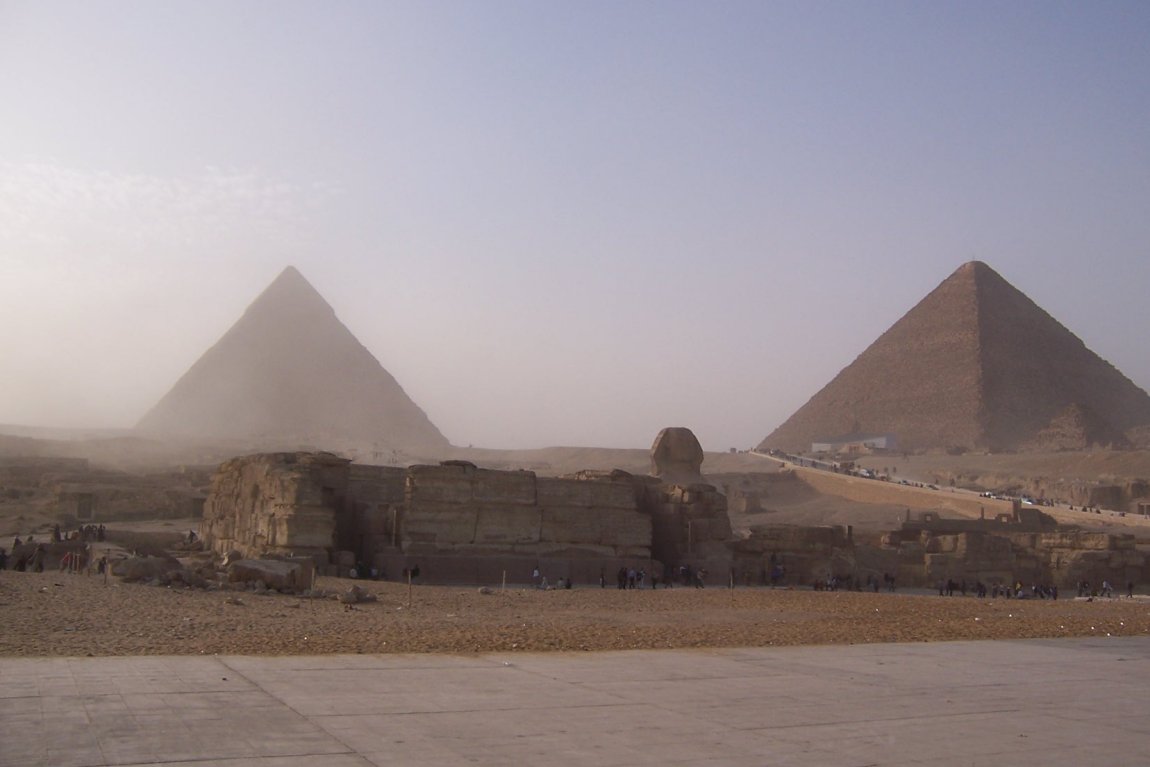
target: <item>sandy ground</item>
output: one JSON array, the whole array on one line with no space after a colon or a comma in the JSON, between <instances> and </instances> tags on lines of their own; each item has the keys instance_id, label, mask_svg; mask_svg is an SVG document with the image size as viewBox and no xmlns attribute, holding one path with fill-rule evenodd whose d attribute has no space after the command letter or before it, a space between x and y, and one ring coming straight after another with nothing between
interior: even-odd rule
<instances>
[{"instance_id":1,"label":"sandy ground","mask_svg":"<svg viewBox=\"0 0 1150 767\"><path fill-rule=\"evenodd\" d=\"M547 592L517 588L482 595L476 588L413 586L378 582L359 582L322 578L318 586L336 592L358 582L379 601L348 607L333 599L303 599L292 596L178 589L125 583L97 576L2 571L0 579L0 656L88 656L164 654L284 654L602 650L649 648L721 647L1057 637L1150 635L1150 598L1077 601L996 600L903 593L887 594L720 588L625 591L591 588Z\"/></svg>"}]
</instances>

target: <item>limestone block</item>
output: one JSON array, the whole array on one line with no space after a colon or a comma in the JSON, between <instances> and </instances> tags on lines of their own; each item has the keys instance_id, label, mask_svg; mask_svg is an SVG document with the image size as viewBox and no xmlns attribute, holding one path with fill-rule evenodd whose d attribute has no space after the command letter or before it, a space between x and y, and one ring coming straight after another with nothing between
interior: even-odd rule
<instances>
[{"instance_id":1,"label":"limestone block","mask_svg":"<svg viewBox=\"0 0 1150 767\"><path fill-rule=\"evenodd\" d=\"M606 545L610 540L605 530L609 527L611 518L616 512L606 510L577 507L546 507L541 509L541 541L545 543L568 542L574 544ZM620 526L619 534L625 537L635 534L624 524Z\"/></svg>"},{"instance_id":2,"label":"limestone block","mask_svg":"<svg viewBox=\"0 0 1150 767\"><path fill-rule=\"evenodd\" d=\"M252 583L258 581L264 582L267 587L278 590L301 591L311 587L314 575L314 563L311 559L288 560L260 560L246 559L230 564L227 571L228 582Z\"/></svg>"},{"instance_id":3,"label":"limestone block","mask_svg":"<svg viewBox=\"0 0 1150 767\"><path fill-rule=\"evenodd\" d=\"M477 511L477 520L474 533L474 541L478 544L515 544L540 542L541 536L541 513L535 506L524 506L498 507L480 507Z\"/></svg>"},{"instance_id":4,"label":"limestone block","mask_svg":"<svg viewBox=\"0 0 1150 767\"><path fill-rule=\"evenodd\" d=\"M1138 551L1126 550L1121 551L1113 551L1108 558L1109 563L1116 568L1131 567L1139 568L1144 566L1147 560L1146 555Z\"/></svg>"},{"instance_id":5,"label":"limestone block","mask_svg":"<svg viewBox=\"0 0 1150 767\"><path fill-rule=\"evenodd\" d=\"M336 519L334 511L324 506L298 506L289 514L275 515L276 525L276 536L274 540L269 540L269 545L285 548L329 547L333 545Z\"/></svg>"},{"instance_id":6,"label":"limestone block","mask_svg":"<svg viewBox=\"0 0 1150 767\"><path fill-rule=\"evenodd\" d=\"M541 478L536 482L537 504L543 507L551 507L562 506L587 508L592 505L590 490L592 483L573 479L565 479Z\"/></svg>"},{"instance_id":7,"label":"limestone block","mask_svg":"<svg viewBox=\"0 0 1150 767\"><path fill-rule=\"evenodd\" d=\"M573 544L600 544L603 539L603 531L597 515L584 508L565 509L543 508L541 512L540 543L553 544L557 542L565 542Z\"/></svg>"},{"instance_id":8,"label":"limestone block","mask_svg":"<svg viewBox=\"0 0 1150 767\"><path fill-rule=\"evenodd\" d=\"M554 541L547 541L529 546L515 546L513 552L518 555L536 557L572 558L593 557L601 557L613 558L617 556L617 548L613 546L584 543L574 543Z\"/></svg>"},{"instance_id":9,"label":"limestone block","mask_svg":"<svg viewBox=\"0 0 1150 767\"><path fill-rule=\"evenodd\" d=\"M615 556L621 559L631 559L638 560L649 559L651 556L651 551L649 546L615 546L616 553Z\"/></svg>"},{"instance_id":10,"label":"limestone block","mask_svg":"<svg viewBox=\"0 0 1150 767\"><path fill-rule=\"evenodd\" d=\"M160 578L171 572L181 570L182 566L177 560L169 556L162 557L135 557L112 562L112 574L130 582Z\"/></svg>"},{"instance_id":11,"label":"limestone block","mask_svg":"<svg viewBox=\"0 0 1150 767\"><path fill-rule=\"evenodd\" d=\"M596 508L627 509L633 509L637 507L635 486L629 482L612 482L588 481L585 482L589 506Z\"/></svg>"},{"instance_id":12,"label":"limestone block","mask_svg":"<svg viewBox=\"0 0 1150 767\"><path fill-rule=\"evenodd\" d=\"M602 531L602 541L607 542L615 542L622 545L641 542L643 545L650 546L652 531L651 517L640 512L630 512L608 509L592 510Z\"/></svg>"},{"instance_id":13,"label":"limestone block","mask_svg":"<svg viewBox=\"0 0 1150 767\"><path fill-rule=\"evenodd\" d=\"M408 508L402 526L403 534L406 539L422 541L434 541L443 545L474 542L478 514L475 507L443 503L422 503L417 506Z\"/></svg>"},{"instance_id":14,"label":"limestone block","mask_svg":"<svg viewBox=\"0 0 1150 767\"><path fill-rule=\"evenodd\" d=\"M471 478L449 474L441 476L420 476L412 475L408 477L405 499L408 505L432 503L469 504L473 501Z\"/></svg>"},{"instance_id":15,"label":"limestone block","mask_svg":"<svg viewBox=\"0 0 1150 767\"><path fill-rule=\"evenodd\" d=\"M367 466L358 464L351 464L348 487L350 495L362 502L381 505L402 503L404 498L407 470L399 467Z\"/></svg>"},{"instance_id":16,"label":"limestone block","mask_svg":"<svg viewBox=\"0 0 1150 767\"><path fill-rule=\"evenodd\" d=\"M472 489L473 499L476 503L497 503L503 505L536 505L536 477L533 472L525 471L503 471L481 470L476 472Z\"/></svg>"}]
</instances>

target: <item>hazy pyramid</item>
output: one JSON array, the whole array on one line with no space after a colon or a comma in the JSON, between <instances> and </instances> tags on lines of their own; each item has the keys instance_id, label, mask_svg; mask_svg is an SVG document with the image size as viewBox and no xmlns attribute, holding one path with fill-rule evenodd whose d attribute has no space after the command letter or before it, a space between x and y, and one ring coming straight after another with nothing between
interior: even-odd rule
<instances>
[{"instance_id":1,"label":"hazy pyramid","mask_svg":"<svg viewBox=\"0 0 1150 767\"><path fill-rule=\"evenodd\" d=\"M809 450L811 442L853 433L894 434L901 449L923 449L960 447L1008 451L1027 444L1075 405L1118 433L1150 422L1150 396L1086 347L1084 343L984 263L971 261L955 271L759 445L761 449Z\"/></svg>"},{"instance_id":2,"label":"hazy pyramid","mask_svg":"<svg viewBox=\"0 0 1150 767\"><path fill-rule=\"evenodd\" d=\"M396 446L447 446L447 440L386 370L337 318L332 308L294 267L288 267L249 307L232 328L206 352L140 422L136 429L161 435L249 440L271 444L291 441L381 443Z\"/></svg>"}]
</instances>

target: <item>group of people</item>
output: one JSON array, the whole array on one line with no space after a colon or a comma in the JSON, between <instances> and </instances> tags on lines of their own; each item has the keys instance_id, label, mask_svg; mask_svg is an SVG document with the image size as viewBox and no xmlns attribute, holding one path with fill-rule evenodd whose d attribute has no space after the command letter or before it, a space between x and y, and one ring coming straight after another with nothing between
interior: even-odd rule
<instances>
[{"instance_id":1,"label":"group of people","mask_svg":"<svg viewBox=\"0 0 1150 767\"><path fill-rule=\"evenodd\" d=\"M54 525L52 532L52 541L57 543L65 541L98 542L104 542L106 534L106 527L102 524L96 525L94 524L84 525L69 533L62 532L61 527L58 523Z\"/></svg>"},{"instance_id":2,"label":"group of people","mask_svg":"<svg viewBox=\"0 0 1150 767\"><path fill-rule=\"evenodd\" d=\"M547 578L542 572L538 566L533 569L532 576L532 583L534 587L542 590L565 589L571 589L573 586L572 578L560 576L553 587ZM600 579L602 582L602 574Z\"/></svg>"},{"instance_id":3,"label":"group of people","mask_svg":"<svg viewBox=\"0 0 1150 767\"><path fill-rule=\"evenodd\" d=\"M50 541L40 541L32 534L25 540L15 535L10 552L0 547L0 570L11 569L18 572L43 572L47 566L58 566L61 572L80 572L89 566L91 545L76 547L74 543L104 540L106 531L103 525L85 525L70 533L64 533L58 524L53 527ZM107 566L107 558L103 555L95 562L96 572L102 574ZM64 544L62 556L54 544Z\"/></svg>"},{"instance_id":4,"label":"group of people","mask_svg":"<svg viewBox=\"0 0 1150 767\"><path fill-rule=\"evenodd\" d=\"M616 574L617 588L621 590L630 589L643 589L646 579L646 573L645 569L641 569L629 568L625 566L621 566Z\"/></svg>"},{"instance_id":5,"label":"group of people","mask_svg":"<svg viewBox=\"0 0 1150 767\"><path fill-rule=\"evenodd\" d=\"M938 580L937 584L939 596L953 596L956 592L963 596L967 596L972 589L977 597L984 598L988 596L992 598L1057 600L1059 596L1059 589L1057 585L1037 583L1027 587L1020 581L1016 581L1013 585L997 583L987 586L979 580L971 587L965 579L957 581L953 579ZM1108 580L1103 580L1099 589L1092 589L1090 582L1084 579L1077 582L1077 597L1108 597L1114 596L1114 588ZM1133 598L1134 583L1131 581L1127 583L1127 598Z\"/></svg>"},{"instance_id":6,"label":"group of people","mask_svg":"<svg viewBox=\"0 0 1150 767\"><path fill-rule=\"evenodd\" d=\"M34 536L29 536L28 541L22 541L18 536L14 539L10 558L4 549L0 548L0 570L8 568L8 559L12 559L12 570L22 572L28 571L33 572L43 572L48 554L44 544L36 541Z\"/></svg>"},{"instance_id":7,"label":"group of people","mask_svg":"<svg viewBox=\"0 0 1150 767\"><path fill-rule=\"evenodd\" d=\"M1096 596L1110 598L1114 596L1114 589L1112 585L1109 581L1104 579L1101 584L1100 588L1093 590L1089 581L1084 579L1078 583L1078 597L1092 597ZM1133 581L1128 581L1126 585L1126 594L1127 598L1133 598L1133 593L1134 585Z\"/></svg>"}]
</instances>

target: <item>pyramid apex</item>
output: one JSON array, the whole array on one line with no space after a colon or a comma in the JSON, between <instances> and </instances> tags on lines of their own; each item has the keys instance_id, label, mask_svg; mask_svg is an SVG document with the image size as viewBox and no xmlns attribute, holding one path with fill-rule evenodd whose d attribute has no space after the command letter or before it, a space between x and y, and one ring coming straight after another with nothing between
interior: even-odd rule
<instances>
[{"instance_id":1,"label":"pyramid apex","mask_svg":"<svg viewBox=\"0 0 1150 767\"><path fill-rule=\"evenodd\" d=\"M278 306L285 306L299 301L302 305L314 306L321 305L327 307L327 303L318 292L296 267L288 264L265 289L249 309L269 303Z\"/></svg>"},{"instance_id":2,"label":"pyramid apex","mask_svg":"<svg viewBox=\"0 0 1150 767\"><path fill-rule=\"evenodd\" d=\"M271 284L284 283L296 283L300 282L310 284L298 269L292 265L288 265L283 269Z\"/></svg>"},{"instance_id":3,"label":"pyramid apex","mask_svg":"<svg viewBox=\"0 0 1150 767\"><path fill-rule=\"evenodd\" d=\"M985 262L980 260L972 260L963 264L955 271L954 275L971 275L976 276L987 274L997 274L991 266Z\"/></svg>"}]
</instances>

